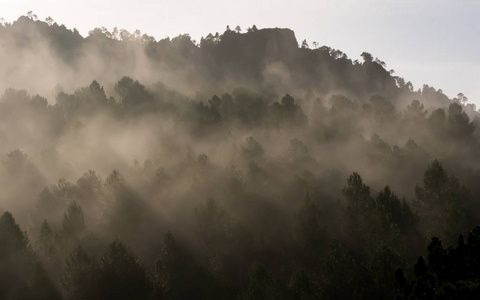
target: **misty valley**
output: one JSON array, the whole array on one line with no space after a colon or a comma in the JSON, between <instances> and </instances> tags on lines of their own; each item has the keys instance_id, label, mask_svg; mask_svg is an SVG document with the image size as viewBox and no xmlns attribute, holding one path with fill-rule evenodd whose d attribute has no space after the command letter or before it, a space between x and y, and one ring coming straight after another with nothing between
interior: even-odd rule
<instances>
[{"instance_id":1,"label":"misty valley","mask_svg":"<svg viewBox=\"0 0 480 300\"><path fill-rule=\"evenodd\" d=\"M339 50L298 41L291 29L228 28L221 34L209 34L196 43L187 34L159 40L138 31L95 29L86 37L50 19L44 22L31 15L0 25L0 154L0 299L475 299L480 298L480 169L480 112L461 92L451 100L439 89L426 85L417 89L368 52L353 60Z\"/></svg>"}]
</instances>

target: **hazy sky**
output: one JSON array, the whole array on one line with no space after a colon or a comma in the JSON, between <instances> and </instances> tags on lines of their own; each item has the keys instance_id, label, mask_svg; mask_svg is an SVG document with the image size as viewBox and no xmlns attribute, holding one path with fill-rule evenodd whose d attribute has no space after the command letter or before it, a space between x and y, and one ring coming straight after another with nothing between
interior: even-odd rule
<instances>
[{"instance_id":1,"label":"hazy sky","mask_svg":"<svg viewBox=\"0 0 480 300\"><path fill-rule=\"evenodd\" d=\"M251 0L230 1L220 0L187 1L181 0L106 0L102 1L44 0L0 0L0 16L11 22L31 11L42 20L50 16L58 23L70 28L77 28L85 37L92 28L104 26L110 30L114 27L124 28L130 31L137 29L158 39L188 33L197 40L211 32L223 33L227 24L234 28L237 24L244 30L254 24L259 28L276 27L287 27L295 31L299 43L305 38L311 47L314 41L345 52L351 59L359 59L361 52L366 51L386 62L388 69L394 69L397 75L411 81L417 90L425 83L441 89L451 98L461 91L480 108L480 0L301 0L293 1L279 0L273 1Z\"/></svg>"}]
</instances>

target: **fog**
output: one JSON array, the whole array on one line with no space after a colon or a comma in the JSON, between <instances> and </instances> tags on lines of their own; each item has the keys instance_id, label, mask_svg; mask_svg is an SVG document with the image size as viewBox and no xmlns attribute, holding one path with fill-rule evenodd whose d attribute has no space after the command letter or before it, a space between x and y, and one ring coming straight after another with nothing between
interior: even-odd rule
<instances>
[{"instance_id":1,"label":"fog","mask_svg":"<svg viewBox=\"0 0 480 300\"><path fill-rule=\"evenodd\" d=\"M62 26L20 17L16 22L0 27L0 91L0 152L3 156L0 168L0 202L2 238L8 244L11 238L21 241L17 250L1 249L8 254L1 262L0 274L14 269L16 284L1 286L0 296L7 299L30 298L114 299L119 297L180 299L205 298L320 298L389 298L408 290L395 289L394 270L410 270L433 237L439 237L446 246L455 245L460 234L467 234L478 222L479 137L477 109L460 96L451 100L440 91L426 85L417 91L410 83L386 70L386 64L364 51L363 62L353 61L343 52L325 46L314 49L299 45L292 30L249 28L246 34L229 30L220 35L209 35L196 45L186 35L159 41L145 35L94 29L87 38ZM129 270L127 278L110 274L110 269ZM352 289L346 291L338 284L348 284ZM388 270L386 278L377 268ZM37 282L48 282L41 290Z\"/></svg>"}]
</instances>

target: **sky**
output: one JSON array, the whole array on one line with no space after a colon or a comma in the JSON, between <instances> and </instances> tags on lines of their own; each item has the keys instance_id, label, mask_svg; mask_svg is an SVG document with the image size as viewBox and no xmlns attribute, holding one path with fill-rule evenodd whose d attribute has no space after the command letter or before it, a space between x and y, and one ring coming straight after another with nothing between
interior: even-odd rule
<instances>
[{"instance_id":1,"label":"sky","mask_svg":"<svg viewBox=\"0 0 480 300\"><path fill-rule=\"evenodd\" d=\"M222 0L187 1L183 0L106 0L100 1L86 0L82 1L62 0L0 0L0 16L10 23L31 10L41 20L49 17L71 29L76 28L85 37L91 29L103 26L110 30L116 27L132 32L137 29L158 39L187 33L198 41L209 33L223 33L227 25L234 29L238 24L244 31L254 24L260 29L276 27L293 29L300 44L305 38L311 47L313 42L341 50L353 59L359 59L362 52L367 51L387 64L387 70L395 69L395 75L413 83L415 90L427 84L443 91L450 98L461 92L480 109L480 17L480 0L308 0L286 1L243 0L234 2Z\"/></svg>"}]
</instances>

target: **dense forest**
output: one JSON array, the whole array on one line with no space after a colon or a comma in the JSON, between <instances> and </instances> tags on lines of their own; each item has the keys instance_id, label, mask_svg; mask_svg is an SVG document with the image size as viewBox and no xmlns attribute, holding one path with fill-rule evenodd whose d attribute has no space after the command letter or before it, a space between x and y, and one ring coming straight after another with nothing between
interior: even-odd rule
<instances>
[{"instance_id":1,"label":"dense forest","mask_svg":"<svg viewBox=\"0 0 480 300\"><path fill-rule=\"evenodd\" d=\"M384 62L365 51L356 61L339 50L298 41L290 29L229 28L195 42L187 35L159 40L137 31L94 29L86 38L49 18L44 23L31 14L0 26L0 90L0 154L0 299L475 299L480 297L480 188L480 114L462 93L450 100L442 91L426 85L416 90L411 83L389 71Z\"/></svg>"}]
</instances>

